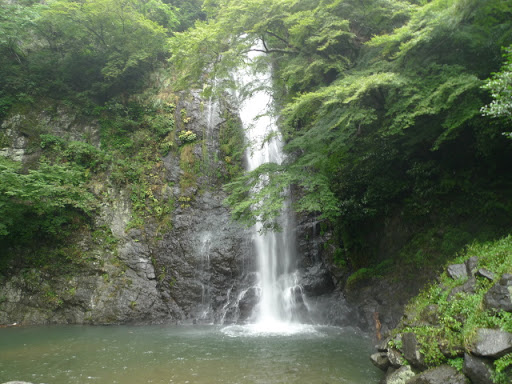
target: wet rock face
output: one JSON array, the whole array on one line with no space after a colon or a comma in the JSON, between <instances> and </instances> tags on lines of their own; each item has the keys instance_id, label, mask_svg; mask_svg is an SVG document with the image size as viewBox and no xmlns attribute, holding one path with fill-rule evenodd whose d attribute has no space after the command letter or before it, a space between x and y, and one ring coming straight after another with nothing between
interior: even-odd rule
<instances>
[{"instance_id":1,"label":"wet rock face","mask_svg":"<svg viewBox=\"0 0 512 384\"><path fill-rule=\"evenodd\" d=\"M158 282L158 288L167 301L174 303L179 310L176 314L176 321L207 323L236 322L239 316L252 309L253 304L245 303L242 308L238 308L240 295L255 283L251 277L255 270L251 233L232 221L229 210L224 206L223 201L227 196L222 189L222 182L219 178L225 175L225 163L220 158L220 131L223 127L226 115L234 113L229 105L211 100L203 100L197 91L182 97L176 108L178 131L189 131L196 135L197 139L191 147L191 156L196 167L192 178L193 182L183 183L185 172L180 166L180 159L169 154L164 160L167 176L167 182L173 185L173 199L178 202L172 218L172 229L161 236L160 240L153 243L152 255L156 263L156 278Z\"/></svg>"},{"instance_id":2,"label":"wet rock face","mask_svg":"<svg viewBox=\"0 0 512 384\"><path fill-rule=\"evenodd\" d=\"M172 231L164 235L154 253L159 265L160 275L160 289L167 294L178 306L182 312L180 320L202 322L220 322L232 300L236 299L241 291L248 288L247 275L254 271L254 264L252 256L252 246L249 233L230 221L229 212L221 204L223 195L214 197L206 192L204 197L198 196L193 206L189 207L187 212L175 217ZM207 208L204 199L210 204L214 198L218 203Z\"/></svg>"},{"instance_id":3,"label":"wet rock face","mask_svg":"<svg viewBox=\"0 0 512 384\"><path fill-rule=\"evenodd\" d=\"M44 286L20 275L0 282L0 304L0 324L20 323L33 324L58 323L137 323L238 321L240 316L252 311L254 301L245 301L239 308L239 299L246 290L256 284L254 277L255 267L250 233L232 222L229 211L223 204L226 194L221 190L226 178L226 163L220 156L219 132L223 127L225 113L233 113L228 105L201 99L198 92L193 92L177 103L177 137L181 130L191 131L198 137L189 147L195 164L192 184L185 185L181 180L186 177L179 151L172 152L162 159L162 183L169 185L167 197L176 203L171 217L172 229L161 228L157 222L150 219L145 222L143 228L127 229L127 224L133 217L129 191L109 189L108 194L111 199L103 203L96 221L98 226L109 228L117 241L116 249L107 251L87 240L79 241L84 250L96 260L75 273L72 278L68 276L46 276L40 273L34 281L48 282ZM25 151L29 146L34 125L37 121L47 127L49 133L71 140L83 140L85 133L95 146L99 143L98 127L80 121L73 115L63 110L47 116L45 111L14 116L3 125L0 133L8 136L10 147L5 149L12 158L18 151L26 162L30 160ZM177 139L176 146L184 145Z\"/></svg>"}]
</instances>

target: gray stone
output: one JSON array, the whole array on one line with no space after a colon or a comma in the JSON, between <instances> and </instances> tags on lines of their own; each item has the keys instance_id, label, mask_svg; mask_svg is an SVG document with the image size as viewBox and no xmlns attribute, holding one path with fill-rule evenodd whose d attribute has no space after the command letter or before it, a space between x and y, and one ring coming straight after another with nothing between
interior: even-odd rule
<instances>
[{"instance_id":1,"label":"gray stone","mask_svg":"<svg viewBox=\"0 0 512 384\"><path fill-rule=\"evenodd\" d=\"M466 260L464 264L465 264L468 276L472 276L474 274L478 267L478 257L474 256Z\"/></svg>"},{"instance_id":2,"label":"gray stone","mask_svg":"<svg viewBox=\"0 0 512 384\"><path fill-rule=\"evenodd\" d=\"M426 368L425 361L424 363L424 358L420 351L420 345L417 340L415 334L411 332L402 335L403 347L404 357L412 366L421 370Z\"/></svg>"},{"instance_id":3,"label":"gray stone","mask_svg":"<svg viewBox=\"0 0 512 384\"><path fill-rule=\"evenodd\" d=\"M466 384L467 381L464 375L460 373L454 368L446 365L442 365L442 366L428 370L416 376L410 380L405 383L407 384Z\"/></svg>"},{"instance_id":4,"label":"gray stone","mask_svg":"<svg viewBox=\"0 0 512 384\"><path fill-rule=\"evenodd\" d=\"M208 141L194 149L194 156L208 154L209 173L198 176L196 186L188 191L180 190L180 178L183 174L179 156L171 152L152 171L155 181L154 196L162 202L179 202L180 197L191 199L176 207L169 226L162 226L149 217L142 227L129 230L127 225L133 217L130 193L127 189L109 187L110 183L107 179L96 181L93 186L94 194L107 196L100 205L95 229L105 228L118 242L109 245L102 236L81 236L77 245L90 262L71 277L28 272L13 274L0 282L0 291L6 293L0 303L0 324L20 323L24 324L77 323L81 324L191 322L197 319L212 322L224 322L227 311L231 310L231 321L237 321L241 311L246 317L254 305L247 296L242 303L243 312L237 307L240 294L256 284L248 276L255 271L251 234L231 221L229 210L222 203L227 194L219 187L227 172L225 161L214 159L213 154L220 153L219 135L230 107L226 104L212 109L213 116L207 117L202 107L205 103L196 91L191 98L181 100L177 110L186 109L191 119L187 127L201 137L210 122ZM29 151L23 130L27 121L42 121L49 132L65 139L82 140L83 133L89 133L93 144L99 144L99 125L84 126L84 122L67 110L57 110L56 114L48 114L36 107L26 116L19 115L4 119L3 128L9 131L8 140L14 155L26 149L25 161ZM55 293L55 300L49 300L45 294L48 290Z\"/></svg>"},{"instance_id":5,"label":"gray stone","mask_svg":"<svg viewBox=\"0 0 512 384\"><path fill-rule=\"evenodd\" d=\"M259 300L259 291L253 287L247 290L240 300L238 305L240 313L239 321L245 321L249 318L252 313L253 308L256 306Z\"/></svg>"},{"instance_id":6,"label":"gray stone","mask_svg":"<svg viewBox=\"0 0 512 384\"><path fill-rule=\"evenodd\" d=\"M334 285L331 277L327 269L319 263L318 263L313 266L304 272L299 284L303 287L304 292L310 296L317 296L331 292L334 290Z\"/></svg>"},{"instance_id":7,"label":"gray stone","mask_svg":"<svg viewBox=\"0 0 512 384\"><path fill-rule=\"evenodd\" d=\"M388 344L391 340L392 338L390 337L388 337L383 340L377 345L376 346L377 351L380 352L387 352L389 348L388 349Z\"/></svg>"},{"instance_id":8,"label":"gray stone","mask_svg":"<svg viewBox=\"0 0 512 384\"><path fill-rule=\"evenodd\" d=\"M455 280L468 277L467 269L465 264L454 264L448 266L447 271L448 276Z\"/></svg>"},{"instance_id":9,"label":"gray stone","mask_svg":"<svg viewBox=\"0 0 512 384\"><path fill-rule=\"evenodd\" d=\"M502 310L508 312L512 312L512 274L504 274L500 280L500 281L490 288L488 292L485 294L483 302L486 309L495 310L497 311Z\"/></svg>"},{"instance_id":10,"label":"gray stone","mask_svg":"<svg viewBox=\"0 0 512 384\"><path fill-rule=\"evenodd\" d=\"M404 384L408 383L410 379L414 377L415 375L410 366L403 366L396 370L390 370L382 382L384 384Z\"/></svg>"},{"instance_id":11,"label":"gray stone","mask_svg":"<svg viewBox=\"0 0 512 384\"><path fill-rule=\"evenodd\" d=\"M470 379L472 383L485 384L494 384L491 378L492 370L492 363L484 359L476 357L466 353L464 357L463 373Z\"/></svg>"},{"instance_id":12,"label":"gray stone","mask_svg":"<svg viewBox=\"0 0 512 384\"><path fill-rule=\"evenodd\" d=\"M378 368L382 370L382 371L386 371L391 365L386 352L377 352L379 353L372 354L370 357L371 362Z\"/></svg>"},{"instance_id":13,"label":"gray stone","mask_svg":"<svg viewBox=\"0 0 512 384\"><path fill-rule=\"evenodd\" d=\"M475 274L477 277L481 277L486 279L490 281L493 281L495 277L495 274L483 268L481 268L477 270Z\"/></svg>"},{"instance_id":14,"label":"gray stone","mask_svg":"<svg viewBox=\"0 0 512 384\"><path fill-rule=\"evenodd\" d=\"M421 317L426 323L430 325L434 325L438 324L439 320L439 318L438 305L432 304L427 306L423 309L421 313Z\"/></svg>"},{"instance_id":15,"label":"gray stone","mask_svg":"<svg viewBox=\"0 0 512 384\"><path fill-rule=\"evenodd\" d=\"M452 289L447 299L452 301L455 297L456 299L457 294L463 293L468 294L474 294L476 291L476 279L475 277L471 277L463 284Z\"/></svg>"},{"instance_id":16,"label":"gray stone","mask_svg":"<svg viewBox=\"0 0 512 384\"><path fill-rule=\"evenodd\" d=\"M390 362L393 367L398 368L404 365L405 363L401 353L397 350L392 348L388 350L387 355Z\"/></svg>"},{"instance_id":17,"label":"gray stone","mask_svg":"<svg viewBox=\"0 0 512 384\"><path fill-rule=\"evenodd\" d=\"M499 358L512 351L512 333L507 332L497 329L478 329L473 348L472 350L474 355L493 358Z\"/></svg>"}]
</instances>

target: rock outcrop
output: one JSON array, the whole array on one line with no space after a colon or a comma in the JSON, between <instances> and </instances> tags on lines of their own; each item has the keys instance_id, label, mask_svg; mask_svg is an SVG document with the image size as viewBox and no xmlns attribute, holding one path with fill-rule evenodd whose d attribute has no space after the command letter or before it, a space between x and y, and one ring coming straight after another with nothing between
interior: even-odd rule
<instances>
[{"instance_id":1,"label":"rock outcrop","mask_svg":"<svg viewBox=\"0 0 512 384\"><path fill-rule=\"evenodd\" d=\"M464 342L462 337L453 330L449 340L443 339L443 333L436 334L435 330L447 325L443 322L450 321L454 329L460 329L466 320L467 312L461 311L454 317L442 318L447 315L440 312L443 305L429 304L419 311L412 306L408 308L395 332L396 336L389 338L377 347L377 352L371 356L372 363L387 373L384 383L399 382L406 384L463 384L468 383L493 384L494 361L512 352L512 334L501 329L481 328L474 329L474 337L469 341ZM478 267L478 259L472 256L465 263L449 265L447 269L447 279L435 291L439 297L445 297L445 305L458 305L457 301L476 296L477 288L481 291L482 287L487 287L487 293L481 293L479 307L485 307L490 316L508 311L509 294L512 289L512 275L504 274L500 278L487 270ZM451 359L462 359L462 373L450 366L438 364ZM489 286L490 278L498 278L494 285ZM431 353L428 360L423 353ZM402 376L406 377L401 381L396 381ZM504 374L510 376L510 372Z\"/></svg>"},{"instance_id":2,"label":"rock outcrop","mask_svg":"<svg viewBox=\"0 0 512 384\"><path fill-rule=\"evenodd\" d=\"M0 324L92 323L137 323L238 321L238 297L254 282L251 276L254 271L250 233L231 221L229 210L222 204L226 196L222 189L222 181L227 177L226 160L221 157L220 131L225 128L227 115L236 121L236 111L232 111L228 104L202 99L197 91L181 97L176 109L177 130L187 130L195 135L194 141L188 145L190 161L196 163L193 176L184 171L180 151L171 151L162 158L160 168L154 170L156 198L173 205L169 223L164 227L150 217L142 227L127 226L134 216L130 191L110 185L108 179L97 179L91 187L99 196L104 195L95 223L96 233L81 234L68 241L77 243L81 253L87 261L68 273L56 275L37 269L18 271L14 269L0 281ZM84 141L99 147L100 129L97 121L86 122L64 106L58 108L42 105L37 109L12 115L3 122L1 132L8 146L0 150L0 154L30 166L40 155L41 148L33 144L43 132L67 140ZM245 312L249 311L249 301L245 300ZM187 176L194 182L182 182ZM176 146L182 145L177 138Z\"/></svg>"}]
</instances>

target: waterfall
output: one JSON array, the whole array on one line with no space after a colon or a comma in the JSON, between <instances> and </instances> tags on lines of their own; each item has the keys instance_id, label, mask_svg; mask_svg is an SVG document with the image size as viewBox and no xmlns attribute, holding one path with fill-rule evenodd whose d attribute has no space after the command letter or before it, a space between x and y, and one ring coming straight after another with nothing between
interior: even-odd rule
<instances>
[{"instance_id":1,"label":"waterfall","mask_svg":"<svg viewBox=\"0 0 512 384\"><path fill-rule=\"evenodd\" d=\"M282 231L260 234L261 224L256 224L253 230L253 239L258 260L260 301L253 313L253 320L265 330L278 330L296 319L297 307L301 300L301 290L297 284L298 274L296 270L295 249L295 242L293 230L293 217L289 204L285 205L279 221ZM242 89L249 88L253 91L241 99L239 110L240 116L246 132L246 137L251 145L251 149L247 151L247 157L248 171L252 171L261 165L270 162L281 164L285 157L282 150L282 140L277 127L276 120L271 111L272 103L270 67L267 73L254 74L247 71L241 71L238 75L238 81ZM259 53L253 52L249 54L248 60L253 60Z\"/></svg>"}]
</instances>

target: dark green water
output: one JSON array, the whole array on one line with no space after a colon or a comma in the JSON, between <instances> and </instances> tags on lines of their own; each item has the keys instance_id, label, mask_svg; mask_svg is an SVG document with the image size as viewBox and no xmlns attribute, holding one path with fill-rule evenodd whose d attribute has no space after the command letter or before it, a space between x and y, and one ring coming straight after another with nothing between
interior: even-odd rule
<instances>
[{"instance_id":1,"label":"dark green water","mask_svg":"<svg viewBox=\"0 0 512 384\"><path fill-rule=\"evenodd\" d=\"M353 330L328 327L312 327L287 334L262 334L257 331L237 326L225 328L218 326L117 326L100 327L79 326L29 327L0 329L0 383L12 380L22 380L35 383L58 384L112 384L177 383L181 384L250 383L272 384L283 383L325 384L332 383L377 384L382 374L368 362L371 351L371 341Z\"/></svg>"}]
</instances>

